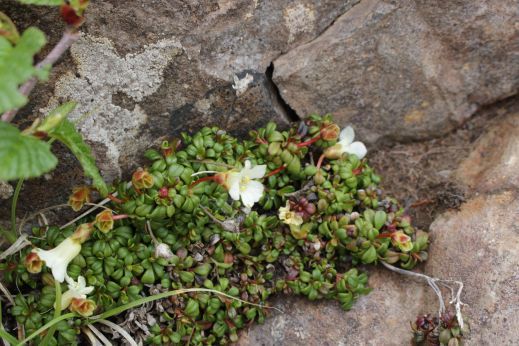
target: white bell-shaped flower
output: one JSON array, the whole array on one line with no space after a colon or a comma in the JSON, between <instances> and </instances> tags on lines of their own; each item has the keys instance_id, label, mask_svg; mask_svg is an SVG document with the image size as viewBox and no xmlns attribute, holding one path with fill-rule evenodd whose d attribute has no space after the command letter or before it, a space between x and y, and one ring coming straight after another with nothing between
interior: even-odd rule
<instances>
[{"instance_id":1,"label":"white bell-shaped flower","mask_svg":"<svg viewBox=\"0 0 519 346\"><path fill-rule=\"evenodd\" d=\"M45 265L51 269L54 279L61 283L64 281L68 265L81 251L81 244L80 240L71 236L62 241L58 246L51 250L44 250L37 248L31 251L37 254L40 259L45 262Z\"/></svg>"}]
</instances>

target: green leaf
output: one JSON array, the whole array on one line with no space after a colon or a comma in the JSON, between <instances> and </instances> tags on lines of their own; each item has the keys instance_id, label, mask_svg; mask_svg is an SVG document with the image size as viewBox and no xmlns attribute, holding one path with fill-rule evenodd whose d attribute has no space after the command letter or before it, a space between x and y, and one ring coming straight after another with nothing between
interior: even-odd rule
<instances>
[{"instance_id":1,"label":"green leaf","mask_svg":"<svg viewBox=\"0 0 519 346\"><path fill-rule=\"evenodd\" d=\"M11 180L21 178L30 178L39 176L49 171L55 167L57 163L57 158L50 152L50 144L37 139L31 136L22 135L17 128L0 120L0 180Z\"/></svg>"},{"instance_id":2,"label":"green leaf","mask_svg":"<svg viewBox=\"0 0 519 346\"><path fill-rule=\"evenodd\" d=\"M14 44L17 43L20 37L18 31L16 27L9 17L2 12L0 10L0 36L4 37L12 43Z\"/></svg>"},{"instance_id":3,"label":"green leaf","mask_svg":"<svg viewBox=\"0 0 519 346\"><path fill-rule=\"evenodd\" d=\"M18 91L18 87L23 83L28 80L39 72L33 65L33 56L45 45L46 41L44 34L39 30L35 28L29 28L24 32L15 47L4 37L0 37L0 113L23 106L27 101L27 97L23 95Z\"/></svg>"},{"instance_id":4,"label":"green leaf","mask_svg":"<svg viewBox=\"0 0 519 346\"><path fill-rule=\"evenodd\" d=\"M70 101L59 106L50 112L45 118L42 123L38 126L36 130L47 133L52 131L55 128L60 125L63 120L66 119L70 112L74 110L77 104L76 102Z\"/></svg>"},{"instance_id":5,"label":"green leaf","mask_svg":"<svg viewBox=\"0 0 519 346\"><path fill-rule=\"evenodd\" d=\"M77 131L73 123L66 119L65 119L56 127L49 132L49 136L60 141L68 147L80 162L83 168L85 175L92 178L94 187L99 191L102 196L106 196L108 192L108 189L95 163L95 160L92 155L90 147L85 143L81 135Z\"/></svg>"},{"instance_id":6,"label":"green leaf","mask_svg":"<svg viewBox=\"0 0 519 346\"><path fill-rule=\"evenodd\" d=\"M61 315L62 306L61 305L61 299L62 295L61 288L61 284L57 281L55 281L55 289L56 295L54 309L55 309L53 319L58 319ZM42 346L47 346L55 333L57 328L57 324L56 324L52 326L51 326L48 331L41 343Z\"/></svg>"},{"instance_id":7,"label":"green leaf","mask_svg":"<svg viewBox=\"0 0 519 346\"><path fill-rule=\"evenodd\" d=\"M64 0L19 0L17 1L23 4L30 5L50 6L58 6L64 3Z\"/></svg>"}]
</instances>

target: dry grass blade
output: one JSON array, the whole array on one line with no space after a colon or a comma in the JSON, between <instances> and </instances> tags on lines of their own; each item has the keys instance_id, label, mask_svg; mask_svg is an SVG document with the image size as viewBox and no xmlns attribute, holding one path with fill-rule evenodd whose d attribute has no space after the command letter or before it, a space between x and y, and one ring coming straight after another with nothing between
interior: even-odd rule
<instances>
[{"instance_id":1,"label":"dry grass blade","mask_svg":"<svg viewBox=\"0 0 519 346\"><path fill-rule=\"evenodd\" d=\"M94 346L102 346L101 342L97 339L93 333L88 328L84 327L85 328L82 328L83 333L86 335L89 340L91 345Z\"/></svg>"},{"instance_id":2,"label":"dry grass blade","mask_svg":"<svg viewBox=\"0 0 519 346\"><path fill-rule=\"evenodd\" d=\"M126 339L131 346L139 346L136 342L130 335L127 331L118 325L110 321L102 319L95 321L97 322L105 325L111 328L120 334Z\"/></svg>"},{"instance_id":3,"label":"dry grass blade","mask_svg":"<svg viewBox=\"0 0 519 346\"><path fill-rule=\"evenodd\" d=\"M0 260L2 260L11 255L16 253L25 247L32 244L31 243L31 242L27 240L27 236L26 234L22 234L13 244L0 255Z\"/></svg>"},{"instance_id":4,"label":"dry grass blade","mask_svg":"<svg viewBox=\"0 0 519 346\"><path fill-rule=\"evenodd\" d=\"M113 346L111 342L95 327L91 324L89 324L88 327L97 337L105 346Z\"/></svg>"}]
</instances>

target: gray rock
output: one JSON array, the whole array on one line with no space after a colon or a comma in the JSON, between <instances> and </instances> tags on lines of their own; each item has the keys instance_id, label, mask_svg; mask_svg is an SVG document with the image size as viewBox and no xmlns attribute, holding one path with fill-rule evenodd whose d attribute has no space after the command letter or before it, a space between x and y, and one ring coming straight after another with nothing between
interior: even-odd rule
<instances>
[{"instance_id":1,"label":"gray rock","mask_svg":"<svg viewBox=\"0 0 519 346\"><path fill-rule=\"evenodd\" d=\"M519 311L519 268L517 264L519 253L519 227L517 223L519 216L519 195L517 190L485 196L476 197L464 204L459 212L448 212L438 218L431 226L433 243L426 269L427 273L447 279L462 280L465 286L463 300L467 305L464 311L470 320L471 332L468 345L519 345L519 332L513 327Z\"/></svg>"},{"instance_id":2,"label":"gray rock","mask_svg":"<svg viewBox=\"0 0 519 346\"><path fill-rule=\"evenodd\" d=\"M380 139L394 139L401 140L430 138L444 134L468 118L481 106L517 93L519 82L519 63L517 40L518 7L510 0L499 1L483 0L467 2L461 1L397 1L364 0L340 17L327 31L311 42L301 45L275 60L274 80L286 102L301 116L326 112L333 113L343 124L352 123L358 129L362 140L374 142Z\"/></svg>"},{"instance_id":3,"label":"gray rock","mask_svg":"<svg viewBox=\"0 0 519 346\"><path fill-rule=\"evenodd\" d=\"M461 164L455 173L457 180L466 185L472 190L479 192L483 192L494 191L502 189L519 189L519 112L514 112L498 119L490 126L484 136L478 139L472 152Z\"/></svg>"}]
</instances>

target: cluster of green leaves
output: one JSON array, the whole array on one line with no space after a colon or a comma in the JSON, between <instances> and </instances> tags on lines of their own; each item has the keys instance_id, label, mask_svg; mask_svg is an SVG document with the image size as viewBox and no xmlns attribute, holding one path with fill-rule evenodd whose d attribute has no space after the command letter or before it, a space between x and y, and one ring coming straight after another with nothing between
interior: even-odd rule
<instances>
[{"instance_id":1,"label":"cluster of green leaves","mask_svg":"<svg viewBox=\"0 0 519 346\"><path fill-rule=\"evenodd\" d=\"M184 134L181 139L163 143L161 151L149 150L145 155L151 161L148 169L135 172L131 185L123 181L115 187L120 201L110 205L119 215L128 214L130 218L116 222L116 228L106 233L96 232L82 246L81 253L68 265L68 275L74 279L81 275L95 289L90 298L96 302L100 313L116 309L157 292L182 289L211 289L239 299L231 300L204 292L191 292L161 303L161 310L151 311L158 323L150 328L151 335L147 341L152 344L174 345L188 342L197 345L223 345L237 341L239 330L255 322L262 323L268 313L263 307L268 298L277 293L302 295L311 300L332 298L348 311L360 296L369 292L367 275L355 267L360 264L393 263L408 268L427 258L427 235L413 228L397 201L384 195L378 186L380 179L364 160L350 154L328 162L322 167L315 166L313 157L335 144L335 140L318 140L311 146L305 145L319 136L319 130L331 126L331 118L314 116L307 123L308 131L301 133L295 128L279 132L273 123L252 132L253 140L240 140L216 128L205 128L191 136ZM270 172L262 181L266 192L251 213L243 214L241 201L231 200L225 187L213 181L198 181L195 172L239 170L247 159L254 165L265 164ZM13 261L2 268L6 282L16 283L45 302L54 298L49 271L44 269L44 281L28 273L23 265ZM38 227L34 231L36 246L46 249L54 248L73 232L72 228L61 230L52 226L46 232ZM36 306L34 311L46 311L39 324L32 324L31 311L24 316L16 315L17 322L24 324L29 333L35 333L44 322L52 319L53 311ZM303 219L300 225L288 225L277 215L279 208L286 205ZM70 331L58 329L55 341L59 344L75 344L76 340L67 340ZM392 233L407 237L410 246L403 250L391 238ZM157 242L172 249L172 257L164 258L156 254ZM70 324L78 333L88 319ZM150 224L156 240L143 230Z\"/></svg>"}]
</instances>

